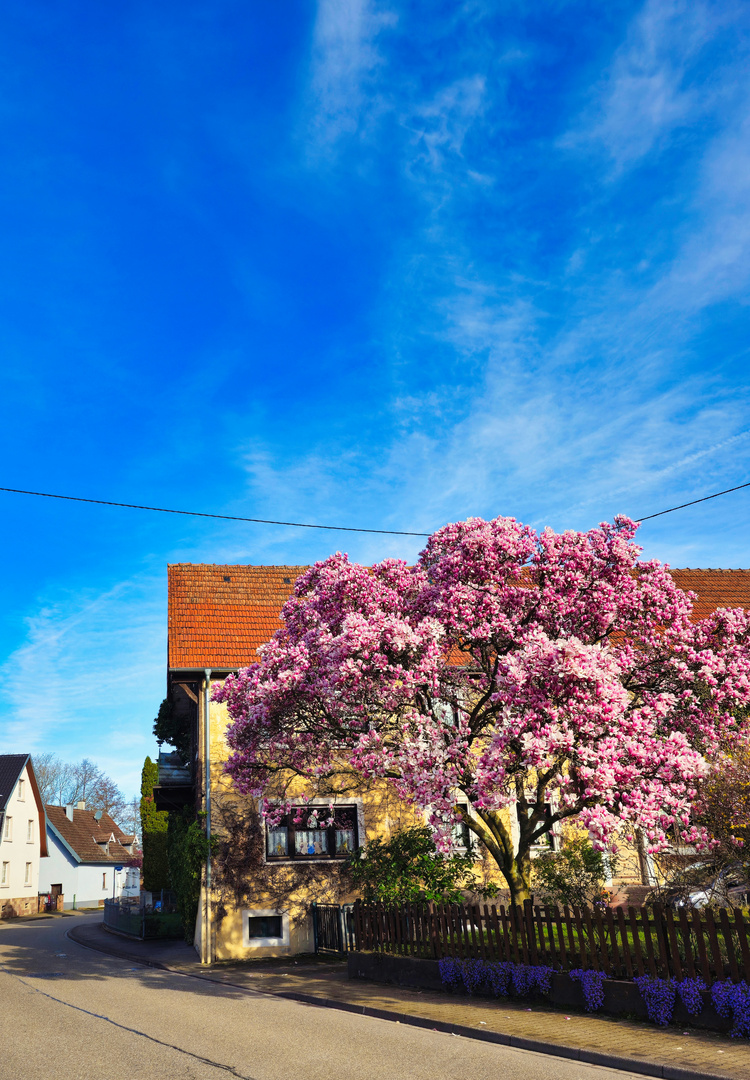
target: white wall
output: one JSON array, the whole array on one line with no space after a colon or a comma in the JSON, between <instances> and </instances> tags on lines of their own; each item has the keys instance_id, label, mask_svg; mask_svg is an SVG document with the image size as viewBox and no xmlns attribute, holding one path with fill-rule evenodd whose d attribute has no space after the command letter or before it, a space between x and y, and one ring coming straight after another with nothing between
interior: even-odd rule
<instances>
[{"instance_id":1,"label":"white wall","mask_svg":"<svg viewBox=\"0 0 750 1080\"><path fill-rule=\"evenodd\" d=\"M52 884L62 884L65 909L71 909L75 903L76 908L97 907L102 900L113 898L113 875L116 879L114 885L116 898L122 895L128 879L128 867L117 873L113 864L79 864L74 861L72 856L50 828L48 831L49 858L43 860L40 878L40 892L50 892ZM133 895L138 895L137 889Z\"/></svg>"},{"instance_id":2,"label":"white wall","mask_svg":"<svg viewBox=\"0 0 750 1080\"><path fill-rule=\"evenodd\" d=\"M0 846L0 883L2 878L2 863L8 863L6 882L0 885L0 910L6 901L20 898L36 900L39 889L40 859L40 816L25 766L8 801ZM31 862L31 879L26 883L26 865ZM31 840L28 834L29 821L33 822ZM10 819L11 823L9 838L8 823Z\"/></svg>"}]
</instances>

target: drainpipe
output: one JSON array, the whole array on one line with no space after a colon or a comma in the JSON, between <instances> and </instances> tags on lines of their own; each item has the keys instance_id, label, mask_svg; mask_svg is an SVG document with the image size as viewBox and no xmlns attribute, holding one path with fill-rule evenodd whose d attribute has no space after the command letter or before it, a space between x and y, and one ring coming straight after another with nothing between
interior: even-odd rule
<instances>
[{"instance_id":1,"label":"drainpipe","mask_svg":"<svg viewBox=\"0 0 750 1080\"><path fill-rule=\"evenodd\" d=\"M208 847L207 851L205 873L206 907L205 911L203 961L208 966L212 964L211 930L211 855L210 849L211 841L211 783L210 760L210 685L211 669L207 668L204 671L204 747L206 834Z\"/></svg>"}]
</instances>

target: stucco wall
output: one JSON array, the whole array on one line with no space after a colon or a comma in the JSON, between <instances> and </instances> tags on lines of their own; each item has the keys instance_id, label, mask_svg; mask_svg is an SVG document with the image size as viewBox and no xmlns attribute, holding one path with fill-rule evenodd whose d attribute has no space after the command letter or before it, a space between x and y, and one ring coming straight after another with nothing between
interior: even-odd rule
<instances>
[{"instance_id":1,"label":"stucco wall","mask_svg":"<svg viewBox=\"0 0 750 1080\"><path fill-rule=\"evenodd\" d=\"M216 960L283 955L314 951L311 911L311 901L341 903L354 899L339 880L341 860L321 860L314 863L296 863L292 861L270 864L267 874L259 875L257 883L249 882L246 895L241 899L213 892L211 934L213 954ZM399 828L422 823L409 806L398 800L390 786L380 782L355 795L343 795L338 801L346 805L357 805L360 843L378 837L386 837ZM238 799L231 783L223 770L228 753L225 735L229 720L225 704L212 703L210 711L210 737L212 808L212 833L222 835L222 804ZM289 943L269 945L248 943L244 930L248 912L272 912L284 916ZM195 947L200 956L205 894L201 898L196 926ZM302 781L289 789L289 796L301 795L307 788ZM295 867L304 869L299 881L295 881Z\"/></svg>"},{"instance_id":2,"label":"stucco wall","mask_svg":"<svg viewBox=\"0 0 750 1080\"><path fill-rule=\"evenodd\" d=\"M5 883L0 884L0 911L9 914L28 914L37 912L40 868L40 817L36 801L29 780L28 771L25 766L8 801L0 846L0 865L7 863ZM26 881L26 863L31 863L30 880ZM28 832L30 820L32 824L31 840ZM9 819L12 824L8 830Z\"/></svg>"}]
</instances>

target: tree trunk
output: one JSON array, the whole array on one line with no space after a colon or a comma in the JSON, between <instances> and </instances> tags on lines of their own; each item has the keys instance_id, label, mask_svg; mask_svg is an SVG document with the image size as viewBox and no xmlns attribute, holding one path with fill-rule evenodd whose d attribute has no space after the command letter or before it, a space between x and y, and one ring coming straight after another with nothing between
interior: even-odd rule
<instances>
[{"instance_id":1,"label":"tree trunk","mask_svg":"<svg viewBox=\"0 0 750 1080\"><path fill-rule=\"evenodd\" d=\"M478 814L476 819L465 818L469 826L483 842L495 861L510 890L512 905L521 904L531 897L531 862L529 846L521 835L519 850L514 853L511 832L498 812L485 812Z\"/></svg>"},{"instance_id":2,"label":"tree trunk","mask_svg":"<svg viewBox=\"0 0 750 1080\"><path fill-rule=\"evenodd\" d=\"M515 856L507 869L501 868L510 888L511 896L511 903L515 905L522 905L524 901L531 898L531 863L529 851L518 852Z\"/></svg>"}]
</instances>

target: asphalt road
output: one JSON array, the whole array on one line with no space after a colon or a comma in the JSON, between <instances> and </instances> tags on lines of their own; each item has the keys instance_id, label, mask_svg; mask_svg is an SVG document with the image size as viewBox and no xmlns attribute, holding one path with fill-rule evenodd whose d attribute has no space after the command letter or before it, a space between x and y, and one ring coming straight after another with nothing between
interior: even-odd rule
<instances>
[{"instance_id":1,"label":"asphalt road","mask_svg":"<svg viewBox=\"0 0 750 1080\"><path fill-rule=\"evenodd\" d=\"M58 918L0 925L0 1080L50 1076L57 1080L219 1080L228 1076L252 1080L549 1080L627 1080L632 1074L342 1012L210 983L188 976L152 969L90 951L65 937L73 919ZM75 918L99 920L99 914Z\"/></svg>"}]
</instances>

